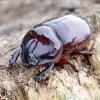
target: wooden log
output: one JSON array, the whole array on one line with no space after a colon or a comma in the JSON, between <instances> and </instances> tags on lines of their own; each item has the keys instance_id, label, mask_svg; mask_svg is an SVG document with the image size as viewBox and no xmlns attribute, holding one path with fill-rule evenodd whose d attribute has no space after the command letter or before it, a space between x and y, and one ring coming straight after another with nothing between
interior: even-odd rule
<instances>
[{"instance_id":1,"label":"wooden log","mask_svg":"<svg viewBox=\"0 0 100 100\"><path fill-rule=\"evenodd\" d=\"M92 25L94 32L93 36L95 40L94 50L93 48L93 50L94 54L90 57L89 58L90 61L92 66L94 67L94 72L99 78L100 76L100 15L97 13L95 13L91 20L93 21L93 27ZM93 42L92 40L90 43L90 46Z\"/></svg>"},{"instance_id":2,"label":"wooden log","mask_svg":"<svg viewBox=\"0 0 100 100\"><path fill-rule=\"evenodd\" d=\"M38 70L34 68L28 69L22 66L21 61L22 60L18 59L16 66L15 66L11 68L0 70L0 100L44 100L99 100L100 98L100 90L98 82L98 80L92 76L85 74L87 73L81 72L77 73L70 69L70 66L66 65L65 64L64 68L60 68L60 66L56 66L46 77L44 77L42 81L38 83L36 82L35 81L35 77L38 72ZM3 66L7 66L8 64L9 59L10 59L13 52L17 50L20 43L24 34L29 30L23 30L25 31L21 31L16 34L12 34L11 36L5 36L5 40L0 39L0 49L1 47L0 54L0 66L5 65ZM100 37L97 33L93 35L96 36L96 42L94 50L94 54L91 58L90 56L90 61L92 65L94 68L94 72L99 75L99 55L99 49L100 41L99 43ZM90 65L88 65L88 61L82 56L78 56L70 60L76 65L77 68L81 68L87 71L90 67ZM39 70L43 70L43 66L39 67L42 68ZM93 42L90 42L90 47L92 43Z\"/></svg>"}]
</instances>

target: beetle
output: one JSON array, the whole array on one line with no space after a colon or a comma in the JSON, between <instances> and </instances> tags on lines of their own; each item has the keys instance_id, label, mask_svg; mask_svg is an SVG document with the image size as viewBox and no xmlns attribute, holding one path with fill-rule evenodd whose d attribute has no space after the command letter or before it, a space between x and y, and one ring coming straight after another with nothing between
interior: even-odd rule
<instances>
[{"instance_id":1,"label":"beetle","mask_svg":"<svg viewBox=\"0 0 100 100\"><path fill-rule=\"evenodd\" d=\"M92 37L92 33L86 21L76 16L71 15L68 15L55 19L39 24L33 27L33 29L28 31L24 37L20 46L19 50L16 51L13 55L10 61L9 66L13 66L15 64L18 57L20 55L23 65L24 66L28 68L30 67L34 67L41 65L47 65L48 67L38 74L36 80L41 80L41 78L50 72L56 63L65 64L69 64L74 70L74 71L78 72L78 70L75 66L75 65L70 62L71 61L64 58L64 57L68 55L74 56L75 55L80 54L89 56L93 54L92 49L90 50L84 50L84 46Z\"/></svg>"}]
</instances>

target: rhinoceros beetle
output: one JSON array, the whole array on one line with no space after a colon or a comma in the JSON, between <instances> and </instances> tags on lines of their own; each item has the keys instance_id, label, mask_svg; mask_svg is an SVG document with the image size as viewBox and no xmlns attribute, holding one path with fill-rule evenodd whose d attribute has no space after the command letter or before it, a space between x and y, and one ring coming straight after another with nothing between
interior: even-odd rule
<instances>
[{"instance_id":1,"label":"rhinoceros beetle","mask_svg":"<svg viewBox=\"0 0 100 100\"><path fill-rule=\"evenodd\" d=\"M10 66L14 65L19 55L19 53L23 64L23 66L24 66L28 68L30 67L34 67L34 68L38 65L47 65L48 67L44 70L38 74L36 80L41 80L41 78L50 72L56 63L65 64L69 64L77 73L78 71L78 70L75 66L74 64L73 64L68 60L63 57L69 55L73 56L79 54L85 55L89 56L93 54L92 49L87 51L86 52L83 48L86 43L91 39L92 35L91 31L86 21L78 17L72 15L68 15L66 16L65 16L55 19L39 24L35 26L34 27L33 29L28 31L24 37L20 46L19 50L16 51L13 55L11 60L10 61L9 66Z\"/></svg>"}]
</instances>

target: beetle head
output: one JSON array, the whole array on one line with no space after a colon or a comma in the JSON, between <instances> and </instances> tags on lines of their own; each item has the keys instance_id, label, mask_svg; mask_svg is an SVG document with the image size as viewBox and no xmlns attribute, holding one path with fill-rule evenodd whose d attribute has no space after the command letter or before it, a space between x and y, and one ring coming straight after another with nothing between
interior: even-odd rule
<instances>
[{"instance_id":1,"label":"beetle head","mask_svg":"<svg viewBox=\"0 0 100 100\"><path fill-rule=\"evenodd\" d=\"M34 48L36 47L37 40L37 36L36 32L35 32L32 30L31 30L27 32L22 41L22 43L20 47L20 51L21 59L23 63L23 65L27 67L31 67L33 65L37 65L38 61L36 58L36 55L35 57L33 50L34 52ZM31 63L32 63L32 64L31 65Z\"/></svg>"},{"instance_id":2,"label":"beetle head","mask_svg":"<svg viewBox=\"0 0 100 100\"><path fill-rule=\"evenodd\" d=\"M38 64L38 59L37 59L35 54L34 53L34 49L36 48L37 40L35 39L30 39L32 40L28 41L26 45L23 43L22 43L20 48L21 58L24 66L29 67L34 66Z\"/></svg>"},{"instance_id":3,"label":"beetle head","mask_svg":"<svg viewBox=\"0 0 100 100\"><path fill-rule=\"evenodd\" d=\"M21 59L23 63L23 65L27 67L31 67L32 66L33 67L39 64L41 60L41 56L43 56L43 55L48 53L49 51L49 45L48 45L46 40L45 40L43 36L33 37L31 39L32 33L34 36L34 31L28 31L30 32L27 34L26 35L23 39L22 43L20 47L20 51ZM31 32L32 32L31 35L29 33Z\"/></svg>"}]
</instances>

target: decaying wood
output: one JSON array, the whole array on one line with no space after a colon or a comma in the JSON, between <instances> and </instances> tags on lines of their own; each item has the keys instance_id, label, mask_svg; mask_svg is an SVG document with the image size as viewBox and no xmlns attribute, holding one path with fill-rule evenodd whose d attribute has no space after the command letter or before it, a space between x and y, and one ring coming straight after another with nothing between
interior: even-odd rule
<instances>
[{"instance_id":1,"label":"decaying wood","mask_svg":"<svg viewBox=\"0 0 100 100\"><path fill-rule=\"evenodd\" d=\"M57 66L45 77L44 77L42 81L38 83L36 82L35 81L36 74L37 74L40 69L40 71L43 70L43 66L41 66L39 70L37 69L33 69L35 68L28 69L22 66L20 58L18 59L17 63L14 67L1 70L0 71L0 100L100 100L100 89L99 80L96 78L92 76L93 75L100 77L100 59L99 61L100 55L100 27L100 17L99 13L94 13L94 12L90 15L92 16L86 16L88 15L87 13L85 17L83 13L83 15L82 17L89 22L89 24L93 33L93 38L90 43L87 47L89 49L93 43L95 37L95 41L94 50L93 48L94 53L90 58L89 56L90 65L87 59L83 56L82 55L74 57L71 60L75 65L78 68L80 68L86 71L90 71L91 75L87 74L86 73L81 71L78 73L74 72L70 67L69 65L65 65L64 68L59 67L61 66ZM2 38L0 38L0 68L2 65L7 66L12 54L17 50L20 45L22 39L26 32L30 29L28 26L28 25L24 25L25 22L24 21L27 20L28 23L30 25L34 24L39 20L41 16L38 16L40 17L29 19L32 21L30 21L26 19L22 20L23 19L18 19L16 25L14 26L18 26L20 22L23 24L24 29L21 30L10 35L11 36L6 35L2 35ZM41 23L45 19L48 19L48 16L44 16L44 18L43 20L42 18ZM12 23L5 25L6 27L14 24ZM91 68L94 68L94 70L91 70ZM59 16L63 14L61 13L60 13Z\"/></svg>"},{"instance_id":2,"label":"decaying wood","mask_svg":"<svg viewBox=\"0 0 100 100\"><path fill-rule=\"evenodd\" d=\"M93 49L94 53L91 57L89 57L91 63L94 68L94 71L96 75L100 77L100 15L97 13L95 13L93 17L93 21L94 25L93 24L94 28L94 32L93 37L94 35L95 40L94 51ZM93 41L91 41L90 44L91 45Z\"/></svg>"}]
</instances>

